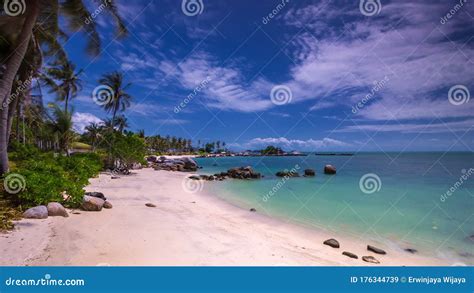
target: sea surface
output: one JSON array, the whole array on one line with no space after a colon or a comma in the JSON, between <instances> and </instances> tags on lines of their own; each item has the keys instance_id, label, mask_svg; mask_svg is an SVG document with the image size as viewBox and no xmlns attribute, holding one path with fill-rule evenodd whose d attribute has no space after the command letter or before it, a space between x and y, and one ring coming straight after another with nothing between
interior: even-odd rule
<instances>
[{"instance_id":1,"label":"sea surface","mask_svg":"<svg viewBox=\"0 0 474 293\"><path fill-rule=\"evenodd\" d=\"M204 182L205 189L231 203L247 209L254 208L260 213L308 227L347 234L367 240L371 239L383 242L390 248L397 249L413 248L424 254L447 258L455 263L474 264L474 153L360 153L353 156L317 156L313 154L301 157L244 157L198 158L197 162L202 168L199 174L211 174L224 171L233 167L251 166L266 177L259 180L235 180L231 179L219 182ZM314 169L317 173L315 177L304 177L284 179L274 176L277 171L294 169L303 175L306 168ZM325 175L323 169L326 164L333 164L337 169L337 175Z\"/></svg>"}]
</instances>

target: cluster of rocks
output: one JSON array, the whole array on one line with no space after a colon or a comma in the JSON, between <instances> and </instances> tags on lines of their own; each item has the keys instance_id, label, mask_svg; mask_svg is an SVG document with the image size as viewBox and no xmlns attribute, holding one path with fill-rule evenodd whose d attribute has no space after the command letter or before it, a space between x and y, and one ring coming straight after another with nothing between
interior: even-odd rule
<instances>
[{"instance_id":1,"label":"cluster of rocks","mask_svg":"<svg viewBox=\"0 0 474 293\"><path fill-rule=\"evenodd\" d=\"M196 172L199 167L197 163L193 159L186 157L181 158L177 159L166 159L166 157L149 156L147 158L148 164L156 170L174 171L183 172Z\"/></svg>"},{"instance_id":2,"label":"cluster of rocks","mask_svg":"<svg viewBox=\"0 0 474 293\"><path fill-rule=\"evenodd\" d=\"M230 169L226 172L217 173L213 175L196 175L188 177L193 180L219 181L222 181L229 178L238 179L242 179L242 180L246 179L250 180L251 179L259 179L263 177L260 173L254 171L252 167L248 166L246 167L242 167L234 168Z\"/></svg>"},{"instance_id":3,"label":"cluster of rocks","mask_svg":"<svg viewBox=\"0 0 474 293\"><path fill-rule=\"evenodd\" d=\"M335 239L331 238L332 239L325 240L322 244L327 245L334 248L340 248L340 246L339 242ZM386 251L371 245L367 245L367 250L377 254L384 255L386 254ZM366 262L377 264L380 264L380 261L375 258L376 257L370 256L362 256L362 260ZM345 251L343 251L342 254L350 258L357 259L359 259L357 255L351 252Z\"/></svg>"},{"instance_id":4,"label":"cluster of rocks","mask_svg":"<svg viewBox=\"0 0 474 293\"><path fill-rule=\"evenodd\" d=\"M83 198L83 201L81 207L84 211L101 211L103 207L104 208L107 209L111 209L113 206L101 192L86 192Z\"/></svg>"},{"instance_id":5,"label":"cluster of rocks","mask_svg":"<svg viewBox=\"0 0 474 293\"><path fill-rule=\"evenodd\" d=\"M60 203L54 202L50 202L47 206L43 205L38 206L27 209L23 214L23 217L29 219L45 219L49 217L47 216L56 216L67 217L69 216L67 211Z\"/></svg>"},{"instance_id":6,"label":"cluster of rocks","mask_svg":"<svg viewBox=\"0 0 474 293\"><path fill-rule=\"evenodd\" d=\"M290 170L288 170L280 171L275 174L277 177L284 177L288 178L295 177L300 177L300 174L294 169ZM336 173L336 169L334 166L330 165L326 165L324 168L324 174L331 175L337 174ZM316 176L316 171L313 169L306 169L305 168L303 177L312 177Z\"/></svg>"}]
</instances>

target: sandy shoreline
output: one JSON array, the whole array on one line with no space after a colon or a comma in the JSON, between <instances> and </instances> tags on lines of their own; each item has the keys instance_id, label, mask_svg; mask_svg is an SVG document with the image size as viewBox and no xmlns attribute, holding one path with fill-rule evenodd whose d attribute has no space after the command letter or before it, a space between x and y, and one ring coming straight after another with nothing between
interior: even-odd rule
<instances>
[{"instance_id":1,"label":"sandy shoreline","mask_svg":"<svg viewBox=\"0 0 474 293\"><path fill-rule=\"evenodd\" d=\"M358 266L371 265L360 260L363 255L374 255L383 266L452 265L448 261L384 247L382 243L369 243L343 236L301 227L238 208L204 192L188 193L182 187L183 179L190 175L185 173L158 171L149 168L136 171L132 175L113 180L106 173L92 180L86 191L102 191L114 206L111 210L96 212L74 211L69 218L49 218L45 220L23 220L18 223L15 231L0 235L0 265L58 265L94 266L98 265L165 266L183 265L246 266L300 265L311 266L325 265L344 266ZM340 241L342 248L334 249L321 243L332 236ZM366 250L367 243L387 250L388 255L377 255ZM351 259L341 254L346 250L357 254L359 259ZM155 204L156 208L145 207L148 202Z\"/></svg>"}]
</instances>

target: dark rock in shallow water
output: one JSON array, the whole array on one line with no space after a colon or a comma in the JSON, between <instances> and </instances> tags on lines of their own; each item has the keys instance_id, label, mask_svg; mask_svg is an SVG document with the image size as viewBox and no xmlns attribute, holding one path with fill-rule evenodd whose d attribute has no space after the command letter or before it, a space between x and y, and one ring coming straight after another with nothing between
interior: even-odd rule
<instances>
[{"instance_id":1,"label":"dark rock in shallow water","mask_svg":"<svg viewBox=\"0 0 474 293\"><path fill-rule=\"evenodd\" d=\"M279 177L299 177L299 176L298 172L290 171L284 170L286 171L280 171L276 173L276 176Z\"/></svg>"},{"instance_id":2,"label":"dark rock in shallow water","mask_svg":"<svg viewBox=\"0 0 474 293\"><path fill-rule=\"evenodd\" d=\"M23 213L23 217L29 219L44 219L48 218L48 211L47 207L42 205L43 206L39 206L33 207L27 210Z\"/></svg>"},{"instance_id":3,"label":"dark rock in shallow water","mask_svg":"<svg viewBox=\"0 0 474 293\"><path fill-rule=\"evenodd\" d=\"M151 203L147 203L144 205L148 207L154 208L157 206Z\"/></svg>"},{"instance_id":4,"label":"dark rock in shallow water","mask_svg":"<svg viewBox=\"0 0 474 293\"><path fill-rule=\"evenodd\" d=\"M414 254L418 252L416 249L411 248L407 248L405 249L404 250L404 251Z\"/></svg>"},{"instance_id":5,"label":"dark rock in shallow water","mask_svg":"<svg viewBox=\"0 0 474 293\"><path fill-rule=\"evenodd\" d=\"M345 250L342 254L349 257L354 259L358 259L358 256L350 252L346 251Z\"/></svg>"},{"instance_id":6,"label":"dark rock in shallow water","mask_svg":"<svg viewBox=\"0 0 474 293\"><path fill-rule=\"evenodd\" d=\"M251 208L250 211L251 212L256 212L256 209L255 208Z\"/></svg>"},{"instance_id":7,"label":"dark rock in shallow water","mask_svg":"<svg viewBox=\"0 0 474 293\"><path fill-rule=\"evenodd\" d=\"M369 245L367 246L367 250L371 251L378 254L382 254L383 255L387 253L383 250L379 248Z\"/></svg>"},{"instance_id":8,"label":"dark rock in shallow water","mask_svg":"<svg viewBox=\"0 0 474 293\"><path fill-rule=\"evenodd\" d=\"M339 242L335 239L329 239L325 241L324 240L323 244L330 246L334 248L339 248L340 246Z\"/></svg>"},{"instance_id":9,"label":"dark rock in shallow water","mask_svg":"<svg viewBox=\"0 0 474 293\"><path fill-rule=\"evenodd\" d=\"M307 169L304 171L305 175L304 176L308 177L312 177L316 175L316 174L315 170L311 169Z\"/></svg>"},{"instance_id":10,"label":"dark rock in shallow water","mask_svg":"<svg viewBox=\"0 0 474 293\"><path fill-rule=\"evenodd\" d=\"M375 257L371 256L363 256L362 259L363 261L376 264L380 264L380 263Z\"/></svg>"},{"instance_id":11,"label":"dark rock in shallow water","mask_svg":"<svg viewBox=\"0 0 474 293\"><path fill-rule=\"evenodd\" d=\"M261 178L261 174L257 172L256 172L249 166L245 167L235 168L230 169L227 171L227 175L231 178L238 179L257 179Z\"/></svg>"},{"instance_id":12,"label":"dark rock in shallow water","mask_svg":"<svg viewBox=\"0 0 474 293\"><path fill-rule=\"evenodd\" d=\"M198 176L193 175L193 176L188 177L189 179L194 180L200 180L201 178L202 177Z\"/></svg>"},{"instance_id":13,"label":"dark rock in shallow water","mask_svg":"<svg viewBox=\"0 0 474 293\"><path fill-rule=\"evenodd\" d=\"M467 237L465 238L473 244L474 244L474 234L471 235Z\"/></svg>"},{"instance_id":14,"label":"dark rock in shallow water","mask_svg":"<svg viewBox=\"0 0 474 293\"><path fill-rule=\"evenodd\" d=\"M105 201L106 200L107 200L103 193L99 192L86 192L85 195L93 197L99 198Z\"/></svg>"},{"instance_id":15,"label":"dark rock in shallow water","mask_svg":"<svg viewBox=\"0 0 474 293\"><path fill-rule=\"evenodd\" d=\"M334 166L330 165L326 165L324 168L324 173L327 174L331 175L336 174L336 168Z\"/></svg>"}]
</instances>

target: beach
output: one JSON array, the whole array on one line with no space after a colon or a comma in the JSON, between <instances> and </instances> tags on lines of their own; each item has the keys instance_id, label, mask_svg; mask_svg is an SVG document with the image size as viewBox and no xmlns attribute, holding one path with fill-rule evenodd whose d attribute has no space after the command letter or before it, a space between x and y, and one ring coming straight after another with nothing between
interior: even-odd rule
<instances>
[{"instance_id":1,"label":"beach","mask_svg":"<svg viewBox=\"0 0 474 293\"><path fill-rule=\"evenodd\" d=\"M421 253L412 254L402 250L385 247L382 243L367 242L356 238L303 227L288 223L237 207L204 191L189 194L182 186L183 180L192 174L178 172L156 171L150 168L145 168L113 180L109 174L103 173L97 178L92 178L86 191L102 191L113 205L112 209L99 212L70 211L68 218L53 217L43 220L24 220L17 222L14 231L0 235L0 265L17 266L203 266L359 266L372 265L361 260L362 256L374 255L385 266L453 265L448 261ZM367 251L367 243L387 250L387 255L380 255ZM342 244L338 250L323 244L323 240L335 238ZM344 250L358 255L360 259L354 259L341 255ZM147 207L145 203L152 203L157 207Z\"/></svg>"}]
</instances>

